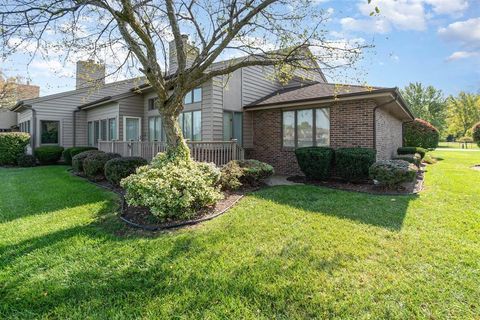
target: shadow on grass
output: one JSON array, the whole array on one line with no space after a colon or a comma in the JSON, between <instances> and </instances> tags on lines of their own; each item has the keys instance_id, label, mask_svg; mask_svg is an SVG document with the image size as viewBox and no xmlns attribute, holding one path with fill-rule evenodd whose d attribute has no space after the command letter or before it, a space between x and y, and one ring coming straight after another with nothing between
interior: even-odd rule
<instances>
[{"instance_id":1,"label":"shadow on grass","mask_svg":"<svg viewBox=\"0 0 480 320\"><path fill-rule=\"evenodd\" d=\"M220 250L226 240L222 232L177 234L173 237L164 237L156 242L156 250L146 251L152 243L131 243L132 239L121 241L95 229L95 224L61 231L37 238L31 239L2 251L0 257L6 257L1 266L6 267L5 262L14 263L16 255L23 256L50 246L55 250L57 245L67 246L67 240L81 235L89 239L102 238L102 243L84 248L77 244L62 263L66 263L78 253L84 268L67 268L54 261L47 273L52 276L30 279L24 276L30 274L36 276L37 272L45 272L44 267L37 271L42 262L29 260L22 272L14 275L0 290L1 299L0 314L6 317L15 316L43 317L110 318L120 315L126 318L138 318L147 311L149 315L161 314L170 317L182 315L210 317L214 314L241 318L247 312L259 312L278 315L287 319L292 307L301 311L301 318L314 317L316 312L326 307L317 302L311 302L312 288L299 281L290 281L293 277L307 270L331 273L340 266L348 264L354 257L340 253L321 259L313 254L308 247L291 244L277 255L266 254L251 260L236 256L231 252ZM127 255L133 244L141 254ZM84 256L90 250L96 251L97 257ZM279 280L282 285L266 286ZM104 250L112 250L123 255L119 256ZM116 264L118 257L123 262ZM304 304L310 304L309 311ZM19 288L24 289L12 293Z\"/></svg>"},{"instance_id":2,"label":"shadow on grass","mask_svg":"<svg viewBox=\"0 0 480 320\"><path fill-rule=\"evenodd\" d=\"M335 190L324 187L312 186L282 186L269 188L253 194L253 196L275 202L282 205L286 205L296 209L304 210L311 213L326 215L359 222L375 226L397 231L401 229L406 215L409 203L417 197L416 195L403 195L399 196L381 195L374 195L358 192Z\"/></svg>"},{"instance_id":3,"label":"shadow on grass","mask_svg":"<svg viewBox=\"0 0 480 320\"><path fill-rule=\"evenodd\" d=\"M67 171L67 166L56 165L30 168L13 168L0 171L0 179L2 182L2 190L0 190L0 223L4 223L28 216L36 215L84 205L102 200L105 198L103 191L88 183L70 175Z\"/></svg>"}]
</instances>

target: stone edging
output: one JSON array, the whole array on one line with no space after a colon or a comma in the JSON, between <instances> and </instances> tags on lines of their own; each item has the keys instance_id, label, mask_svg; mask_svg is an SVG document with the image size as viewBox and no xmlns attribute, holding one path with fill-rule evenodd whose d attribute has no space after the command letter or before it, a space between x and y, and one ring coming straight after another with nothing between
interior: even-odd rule
<instances>
[{"instance_id":1,"label":"stone edging","mask_svg":"<svg viewBox=\"0 0 480 320\"><path fill-rule=\"evenodd\" d=\"M153 226L138 224L129 220L122 216L125 210L126 202L125 198L123 194L113 189L101 184L97 183L86 178L82 176L75 174L72 169L66 169L74 176L80 178L92 184L107 190L115 193L120 197L120 201L121 213L118 217L129 226L147 231L158 231L178 228L193 225L198 224L202 222L211 220L223 214L233 207L236 203L244 197L244 195L240 195L240 197L234 201L226 208L219 212L215 214L196 219L166 224L162 226Z\"/></svg>"}]
</instances>

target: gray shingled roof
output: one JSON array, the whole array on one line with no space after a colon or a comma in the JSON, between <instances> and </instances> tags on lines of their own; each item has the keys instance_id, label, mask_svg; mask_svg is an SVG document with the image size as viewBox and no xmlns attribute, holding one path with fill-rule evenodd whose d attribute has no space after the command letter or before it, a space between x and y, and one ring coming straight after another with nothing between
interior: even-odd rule
<instances>
[{"instance_id":1,"label":"gray shingled roof","mask_svg":"<svg viewBox=\"0 0 480 320\"><path fill-rule=\"evenodd\" d=\"M397 88L368 87L366 86L323 83L315 83L317 84L306 85L294 88L283 89L258 100L245 107L246 108L261 106L288 103L290 102L305 101L326 98L330 98L360 95L372 93L377 93L395 91Z\"/></svg>"}]
</instances>

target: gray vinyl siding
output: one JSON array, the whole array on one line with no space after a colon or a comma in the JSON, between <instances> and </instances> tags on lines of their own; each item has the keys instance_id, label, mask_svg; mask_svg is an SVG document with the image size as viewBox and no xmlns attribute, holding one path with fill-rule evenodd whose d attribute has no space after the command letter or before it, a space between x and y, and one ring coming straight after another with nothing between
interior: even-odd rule
<instances>
[{"instance_id":1,"label":"gray vinyl siding","mask_svg":"<svg viewBox=\"0 0 480 320\"><path fill-rule=\"evenodd\" d=\"M211 141L219 141L223 140L223 77L220 76L215 77L204 85L203 96L204 102L202 112L202 140Z\"/></svg>"},{"instance_id":2,"label":"gray vinyl siding","mask_svg":"<svg viewBox=\"0 0 480 320\"><path fill-rule=\"evenodd\" d=\"M121 82L123 83L111 84L98 89L92 89L80 90L76 93L61 95L62 94L53 95L51 99L48 96L37 99L33 99L32 107L36 110L36 146L40 146L40 121L45 120L60 121L59 145L66 147L73 147L73 112L79 106L86 103L97 100L106 96L110 96L126 92L132 87L132 82ZM86 134L85 137L80 137L76 139L75 144L78 145L86 139ZM36 100L40 101L35 103Z\"/></svg>"},{"instance_id":3,"label":"gray vinyl siding","mask_svg":"<svg viewBox=\"0 0 480 320\"><path fill-rule=\"evenodd\" d=\"M242 100L243 106L247 105L273 92L282 88L281 84L274 78L274 71L273 67L269 66L255 66L251 67L243 68L242 73L242 84L241 88L242 92Z\"/></svg>"},{"instance_id":4,"label":"gray vinyl siding","mask_svg":"<svg viewBox=\"0 0 480 320\"><path fill-rule=\"evenodd\" d=\"M17 124L17 114L14 112L8 110L0 109L0 129L9 129L13 126Z\"/></svg>"},{"instance_id":5,"label":"gray vinyl siding","mask_svg":"<svg viewBox=\"0 0 480 320\"><path fill-rule=\"evenodd\" d=\"M29 120L31 121L32 119L32 111L29 109L25 109L24 111L20 112L17 113L17 122L18 124Z\"/></svg>"},{"instance_id":6,"label":"gray vinyl siding","mask_svg":"<svg viewBox=\"0 0 480 320\"><path fill-rule=\"evenodd\" d=\"M228 75L223 75L223 109L233 111L242 111L242 75L243 71L244 70L240 69Z\"/></svg>"},{"instance_id":7,"label":"gray vinyl siding","mask_svg":"<svg viewBox=\"0 0 480 320\"><path fill-rule=\"evenodd\" d=\"M137 95L125 98L119 101L119 114L120 118L119 123L119 140L124 140L124 117L136 117L141 118L140 122L141 128L141 140L146 140L147 136L145 128L143 119L145 118L144 108L143 103L144 105L144 100L143 96Z\"/></svg>"},{"instance_id":8,"label":"gray vinyl siding","mask_svg":"<svg viewBox=\"0 0 480 320\"><path fill-rule=\"evenodd\" d=\"M87 112L85 111L80 111L75 113L75 138L74 145L77 146L87 146L88 142L87 123Z\"/></svg>"}]
</instances>

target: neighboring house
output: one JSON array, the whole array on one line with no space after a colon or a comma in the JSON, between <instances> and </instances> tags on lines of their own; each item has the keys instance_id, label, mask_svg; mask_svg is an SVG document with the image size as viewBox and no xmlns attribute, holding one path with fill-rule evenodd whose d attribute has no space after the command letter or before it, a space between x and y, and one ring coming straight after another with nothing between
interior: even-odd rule
<instances>
[{"instance_id":1,"label":"neighboring house","mask_svg":"<svg viewBox=\"0 0 480 320\"><path fill-rule=\"evenodd\" d=\"M376 148L378 159L391 158L402 144L402 123L414 119L396 88L369 88L361 86L343 86L328 83L319 68L314 71L296 71L292 79L286 85L275 79L272 67L255 66L240 69L227 76L216 77L188 93L184 102L184 110L179 119L185 139L202 142L191 142L192 149L202 145L201 156L195 154L199 160L211 159L221 165L231 158L238 157L237 153L224 156L212 142L235 140L247 157L267 162L273 165L279 174L296 174L300 173L294 154L295 147L314 145L338 147L358 146ZM98 145L101 149L127 154L138 154L150 159L159 150L164 138L159 112L154 107L155 94L149 85L142 83L143 79L134 79L108 84L98 83L94 86L85 88L86 83L81 80L85 72L83 66L93 62L78 62L77 67L77 90L19 102L14 109L19 114L17 122L31 121L34 145L57 144L64 146ZM170 51L170 73L175 72L175 50ZM102 67L96 64L99 71L89 77L94 80L103 78ZM216 153L214 158L205 156ZM137 143L132 141L146 141Z\"/></svg>"},{"instance_id":2,"label":"neighboring house","mask_svg":"<svg viewBox=\"0 0 480 320\"><path fill-rule=\"evenodd\" d=\"M34 85L11 82L7 83L8 79L3 79L0 77L0 99L0 132L4 132L11 131L16 128L17 122L17 113L9 110L9 103L14 102L18 100L34 98L39 96L39 87Z\"/></svg>"}]
</instances>

